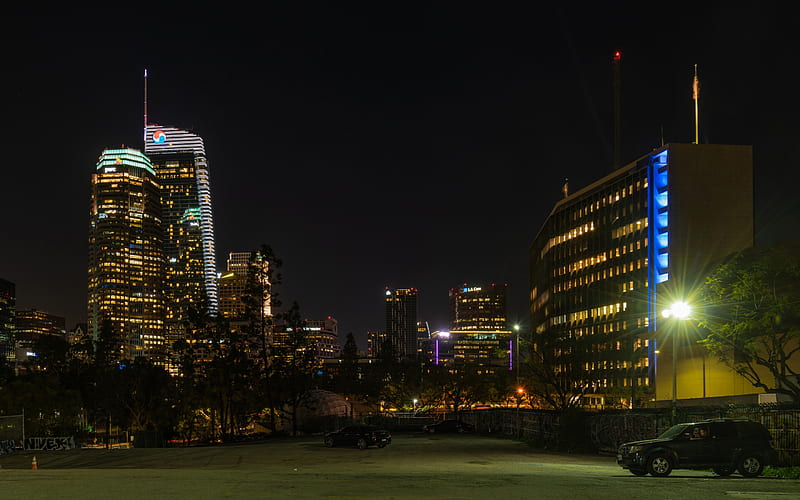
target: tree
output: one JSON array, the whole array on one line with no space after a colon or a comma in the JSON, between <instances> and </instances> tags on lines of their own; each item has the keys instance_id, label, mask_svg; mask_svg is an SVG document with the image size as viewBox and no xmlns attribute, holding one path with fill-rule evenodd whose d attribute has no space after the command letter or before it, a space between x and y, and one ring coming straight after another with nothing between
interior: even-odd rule
<instances>
[{"instance_id":1,"label":"tree","mask_svg":"<svg viewBox=\"0 0 800 500\"><path fill-rule=\"evenodd\" d=\"M361 390L361 378L358 365L358 352L356 343L352 332L347 334L345 343L342 350L339 369L334 381L335 390L349 399L353 396L360 394Z\"/></svg>"},{"instance_id":2,"label":"tree","mask_svg":"<svg viewBox=\"0 0 800 500\"><path fill-rule=\"evenodd\" d=\"M298 423L298 409L304 404L306 395L313 385L313 379L317 366L315 347L309 340L306 329L306 322L302 319L298 303L294 302L291 308L283 315L283 325L286 331L281 336L280 342L275 342L273 349L274 355L272 359L274 386L280 388L283 403L287 407L293 435L297 435Z\"/></svg>"},{"instance_id":3,"label":"tree","mask_svg":"<svg viewBox=\"0 0 800 500\"><path fill-rule=\"evenodd\" d=\"M273 356L274 313L281 304L274 289L275 285L281 284L282 277L278 270L283 264L269 245L262 245L261 249L251 252L249 263L245 295L243 299L245 306L246 332L249 336L252 352L257 353L258 383L259 392L263 397L269 412L269 427L272 432L276 431L278 398L277 389L273 384L274 375Z\"/></svg>"},{"instance_id":4,"label":"tree","mask_svg":"<svg viewBox=\"0 0 800 500\"><path fill-rule=\"evenodd\" d=\"M476 364L464 362L456 364L453 369L441 366L431 369L431 381L429 386L438 395L440 403L445 407L448 412L456 414L475 403L484 400L489 394L489 381L486 375L479 373L486 368Z\"/></svg>"},{"instance_id":5,"label":"tree","mask_svg":"<svg viewBox=\"0 0 800 500\"><path fill-rule=\"evenodd\" d=\"M592 361L591 342L589 336L580 337L560 335L553 331L548 330L536 336L530 358L523 368L525 384L531 396L538 396L554 409L565 410L576 408L581 405L583 396L597 387L597 381L603 377L601 370L590 370L585 366Z\"/></svg>"},{"instance_id":6,"label":"tree","mask_svg":"<svg viewBox=\"0 0 800 500\"><path fill-rule=\"evenodd\" d=\"M753 385L766 391L788 395L796 401L800 401L800 303L800 244L794 242L761 247L755 247L733 254L725 259L707 278L700 292L704 306L701 324L709 333L701 342L711 353Z\"/></svg>"}]
</instances>

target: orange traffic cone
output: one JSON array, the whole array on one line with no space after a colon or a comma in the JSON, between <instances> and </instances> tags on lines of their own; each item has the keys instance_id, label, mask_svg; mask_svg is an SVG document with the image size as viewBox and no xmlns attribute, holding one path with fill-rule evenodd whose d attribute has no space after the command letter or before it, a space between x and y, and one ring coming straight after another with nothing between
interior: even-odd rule
<instances>
[{"instance_id":1,"label":"orange traffic cone","mask_svg":"<svg viewBox=\"0 0 800 500\"><path fill-rule=\"evenodd\" d=\"M37 456L33 456L32 461L32 470L38 470L38 465L36 457Z\"/></svg>"}]
</instances>

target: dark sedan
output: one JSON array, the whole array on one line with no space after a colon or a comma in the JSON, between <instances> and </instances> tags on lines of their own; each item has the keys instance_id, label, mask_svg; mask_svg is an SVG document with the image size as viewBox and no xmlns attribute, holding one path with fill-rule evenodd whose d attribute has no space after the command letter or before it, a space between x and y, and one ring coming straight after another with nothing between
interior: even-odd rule
<instances>
[{"instance_id":1,"label":"dark sedan","mask_svg":"<svg viewBox=\"0 0 800 500\"><path fill-rule=\"evenodd\" d=\"M324 438L324 442L325 446L330 447L341 445L355 446L360 449L366 449L368 446L375 445L381 449L391 443L391 435L389 431L381 429L377 427L365 425L354 425L345 427L337 431L327 433Z\"/></svg>"},{"instance_id":2,"label":"dark sedan","mask_svg":"<svg viewBox=\"0 0 800 500\"><path fill-rule=\"evenodd\" d=\"M456 420L444 420L436 423L423 426L423 431L427 433L459 433L472 432L474 428L473 424L466 423Z\"/></svg>"}]
</instances>

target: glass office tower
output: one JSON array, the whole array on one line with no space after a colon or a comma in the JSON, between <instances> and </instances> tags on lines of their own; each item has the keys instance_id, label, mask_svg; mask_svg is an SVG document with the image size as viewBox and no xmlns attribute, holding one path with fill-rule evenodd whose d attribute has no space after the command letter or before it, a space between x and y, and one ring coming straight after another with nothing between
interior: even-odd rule
<instances>
[{"instance_id":1,"label":"glass office tower","mask_svg":"<svg viewBox=\"0 0 800 500\"><path fill-rule=\"evenodd\" d=\"M156 180L156 173L149 161L140 151L132 149L108 149L101 154L91 181L88 284L89 330L96 341L105 334L110 335L121 359L133 359L139 355L155 360L161 359L164 351L164 262L161 218L160 187Z\"/></svg>"},{"instance_id":2,"label":"glass office tower","mask_svg":"<svg viewBox=\"0 0 800 500\"><path fill-rule=\"evenodd\" d=\"M184 322L190 309L204 309L211 315L218 314L218 301L215 250L208 163L202 138L190 132L175 128L150 124L145 129L145 153L151 161L161 188L161 198L166 266L166 318L170 343L184 335Z\"/></svg>"}]
</instances>

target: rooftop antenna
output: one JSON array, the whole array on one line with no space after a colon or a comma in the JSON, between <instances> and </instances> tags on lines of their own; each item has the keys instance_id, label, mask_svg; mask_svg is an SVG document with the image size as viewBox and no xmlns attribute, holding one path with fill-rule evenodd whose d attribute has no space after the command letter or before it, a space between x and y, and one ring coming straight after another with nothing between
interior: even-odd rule
<instances>
[{"instance_id":1,"label":"rooftop antenna","mask_svg":"<svg viewBox=\"0 0 800 500\"><path fill-rule=\"evenodd\" d=\"M698 77L697 64L694 64L694 75L692 88L693 92L693 96L695 113L695 139L694 144L699 144L699 96L700 86Z\"/></svg>"},{"instance_id":2,"label":"rooftop antenna","mask_svg":"<svg viewBox=\"0 0 800 500\"><path fill-rule=\"evenodd\" d=\"M147 82L148 74L146 68L144 71L144 118L143 141L143 148L146 143L146 139L148 120L147 94Z\"/></svg>"},{"instance_id":3,"label":"rooftop antenna","mask_svg":"<svg viewBox=\"0 0 800 500\"><path fill-rule=\"evenodd\" d=\"M621 51L617 50L614 54L612 63L613 69L614 93L614 148L613 169L621 167L621 73Z\"/></svg>"}]
</instances>

